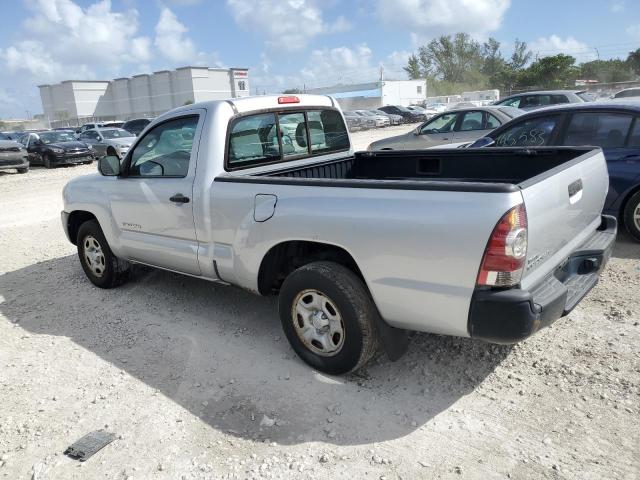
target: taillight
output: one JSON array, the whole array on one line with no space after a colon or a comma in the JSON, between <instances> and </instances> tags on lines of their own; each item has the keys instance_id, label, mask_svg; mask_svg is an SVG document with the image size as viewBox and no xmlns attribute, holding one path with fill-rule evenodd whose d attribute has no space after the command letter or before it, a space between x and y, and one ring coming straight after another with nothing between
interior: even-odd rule
<instances>
[{"instance_id":1,"label":"taillight","mask_svg":"<svg viewBox=\"0 0 640 480\"><path fill-rule=\"evenodd\" d=\"M477 279L477 286L511 287L519 283L521 278L527 252L527 219L524 205L520 204L507 212L500 220L493 231L486 247L481 266Z\"/></svg>"},{"instance_id":2,"label":"taillight","mask_svg":"<svg viewBox=\"0 0 640 480\"><path fill-rule=\"evenodd\" d=\"M282 104L299 103L300 101L299 97L295 96L280 96L282 97L278 97L278 104Z\"/></svg>"}]
</instances>

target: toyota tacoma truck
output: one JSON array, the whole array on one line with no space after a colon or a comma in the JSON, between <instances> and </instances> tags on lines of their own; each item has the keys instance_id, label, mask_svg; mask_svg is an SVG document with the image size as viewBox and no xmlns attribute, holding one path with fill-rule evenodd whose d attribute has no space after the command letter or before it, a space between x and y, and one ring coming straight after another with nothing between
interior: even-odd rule
<instances>
[{"instance_id":1,"label":"toyota tacoma truck","mask_svg":"<svg viewBox=\"0 0 640 480\"><path fill-rule=\"evenodd\" d=\"M80 263L90 282L101 288L115 287L126 281L133 262L221 283L235 285L262 295L279 294L279 314L284 331L295 352L312 367L334 375L356 370L381 350L397 360L407 348L408 330L475 338L498 343L516 343L570 312L595 284L609 257L616 234L616 219L601 214L608 183L606 164L600 148L561 148L353 152L342 112L330 96L268 96L208 102L181 107L156 118L136 140L124 158L105 156L98 164L99 173L71 180L64 188L62 222L69 240L77 246Z\"/></svg>"}]
</instances>

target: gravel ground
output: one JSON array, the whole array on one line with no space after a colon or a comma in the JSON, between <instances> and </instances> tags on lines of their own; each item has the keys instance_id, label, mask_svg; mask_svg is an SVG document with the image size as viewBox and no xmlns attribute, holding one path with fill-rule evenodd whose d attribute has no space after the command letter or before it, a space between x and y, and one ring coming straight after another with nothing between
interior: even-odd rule
<instances>
[{"instance_id":1,"label":"gravel ground","mask_svg":"<svg viewBox=\"0 0 640 480\"><path fill-rule=\"evenodd\" d=\"M296 358L281 332L275 300L161 271L138 268L132 281L117 290L103 291L90 285L60 227L61 188L69 178L95 171L95 165L52 170L36 169L25 175L0 174L0 435L0 477L12 479L216 479L220 478L383 479L464 478L636 479L640 476L640 420L640 246L622 235L601 282L570 316L514 347L501 347L467 339L415 334L408 354L395 364L382 357L357 375L335 378L316 373ZM117 439L83 464L61 454L78 438L101 427L116 433ZM396 127L380 131L355 133L356 147L365 148L370 141L408 128Z\"/></svg>"}]
</instances>

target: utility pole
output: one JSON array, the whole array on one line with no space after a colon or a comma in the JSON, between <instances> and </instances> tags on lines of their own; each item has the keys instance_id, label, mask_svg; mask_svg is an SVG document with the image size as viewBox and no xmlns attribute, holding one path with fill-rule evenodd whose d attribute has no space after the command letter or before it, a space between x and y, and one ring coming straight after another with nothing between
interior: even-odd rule
<instances>
[{"instance_id":1,"label":"utility pole","mask_svg":"<svg viewBox=\"0 0 640 480\"><path fill-rule=\"evenodd\" d=\"M380 82L383 82L384 80L384 66L382 65L380 65Z\"/></svg>"},{"instance_id":2,"label":"utility pole","mask_svg":"<svg viewBox=\"0 0 640 480\"><path fill-rule=\"evenodd\" d=\"M594 50L596 51L597 57L598 62L600 59L599 51L597 47L594 47Z\"/></svg>"}]
</instances>

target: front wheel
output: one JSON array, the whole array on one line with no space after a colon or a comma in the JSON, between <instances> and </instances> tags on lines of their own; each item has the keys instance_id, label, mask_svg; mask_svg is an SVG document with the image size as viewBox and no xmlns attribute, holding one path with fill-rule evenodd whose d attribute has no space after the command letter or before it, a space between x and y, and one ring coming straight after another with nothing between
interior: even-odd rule
<instances>
[{"instance_id":1,"label":"front wheel","mask_svg":"<svg viewBox=\"0 0 640 480\"><path fill-rule=\"evenodd\" d=\"M629 233L638 241L640 241L640 191L634 194L627 202L624 212L624 223Z\"/></svg>"},{"instance_id":2,"label":"front wheel","mask_svg":"<svg viewBox=\"0 0 640 480\"><path fill-rule=\"evenodd\" d=\"M129 263L116 257L111 250L106 240L99 224L96 220L89 220L82 224L78 230L77 243L78 255L83 269L86 275L93 284L101 288L109 289L121 285L128 279L129 273Z\"/></svg>"},{"instance_id":3,"label":"front wheel","mask_svg":"<svg viewBox=\"0 0 640 480\"><path fill-rule=\"evenodd\" d=\"M45 154L43 157L43 163L45 168L49 169L53 168L53 164L52 164L50 155L49 154Z\"/></svg>"},{"instance_id":4,"label":"front wheel","mask_svg":"<svg viewBox=\"0 0 640 480\"><path fill-rule=\"evenodd\" d=\"M284 331L292 347L301 359L311 366L323 372L338 375L359 369L375 356L378 346L378 337L373 322L377 311L363 283L352 271L341 265L333 262L323 261L308 264L296 270L285 279L280 292L279 301L279 313Z\"/></svg>"}]
</instances>

